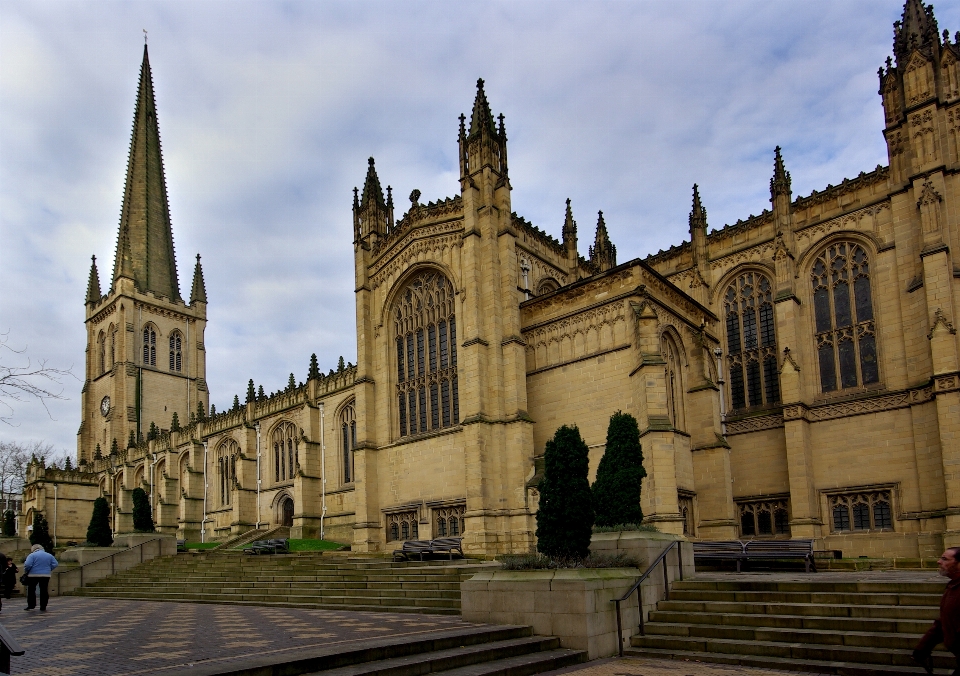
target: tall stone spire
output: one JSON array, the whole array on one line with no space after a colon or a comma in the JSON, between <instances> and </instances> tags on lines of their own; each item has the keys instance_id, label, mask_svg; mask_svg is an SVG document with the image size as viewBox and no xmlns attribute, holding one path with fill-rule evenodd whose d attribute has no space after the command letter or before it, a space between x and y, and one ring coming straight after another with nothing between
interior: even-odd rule
<instances>
[{"instance_id":1,"label":"tall stone spire","mask_svg":"<svg viewBox=\"0 0 960 676\"><path fill-rule=\"evenodd\" d=\"M612 243L609 238L603 217L602 211L599 211L594 245L589 248L590 261L597 266L600 272L608 270L616 266L616 247Z\"/></svg>"},{"instance_id":2,"label":"tall stone spire","mask_svg":"<svg viewBox=\"0 0 960 676\"><path fill-rule=\"evenodd\" d=\"M577 225L572 214L571 199L566 199L566 207L565 218L562 230L563 245L568 262L568 269L571 276L571 282L577 281L579 274L579 261L578 248Z\"/></svg>"},{"instance_id":3,"label":"tall stone spire","mask_svg":"<svg viewBox=\"0 0 960 676\"><path fill-rule=\"evenodd\" d=\"M124 277L132 279L139 291L150 291L177 301L181 301L165 181L152 79L147 49L145 44L141 70L128 163L115 260L114 280Z\"/></svg>"},{"instance_id":4,"label":"tall stone spire","mask_svg":"<svg viewBox=\"0 0 960 676\"><path fill-rule=\"evenodd\" d=\"M207 303L207 299L203 274L200 259L202 258L197 254L190 301L191 306L197 302Z\"/></svg>"},{"instance_id":5,"label":"tall stone spire","mask_svg":"<svg viewBox=\"0 0 960 676\"><path fill-rule=\"evenodd\" d=\"M100 284L99 275L96 264L96 256L91 256L92 260L88 283L88 287L86 297L86 304L97 302L101 299L102 295Z\"/></svg>"},{"instance_id":6,"label":"tall stone spire","mask_svg":"<svg viewBox=\"0 0 960 676\"><path fill-rule=\"evenodd\" d=\"M367 238L369 235L380 236L386 235L393 227L393 208L392 191L388 185L388 201L384 202L384 194L376 171L374 157L369 157L368 162L368 168L362 192L358 200L356 188L354 192L354 215L355 237L358 240Z\"/></svg>"},{"instance_id":7,"label":"tall stone spire","mask_svg":"<svg viewBox=\"0 0 960 676\"><path fill-rule=\"evenodd\" d=\"M697 184L693 184L693 203L691 212L689 216L689 228L692 235L697 230L706 230L707 226L707 216L705 208L702 205Z\"/></svg>"},{"instance_id":8,"label":"tall stone spire","mask_svg":"<svg viewBox=\"0 0 960 676\"><path fill-rule=\"evenodd\" d=\"M483 79L478 79L477 84L477 92L470 123L469 136L473 136L482 130L486 130L492 135L496 135L496 129L494 119L484 91L484 83Z\"/></svg>"},{"instance_id":9,"label":"tall stone spire","mask_svg":"<svg viewBox=\"0 0 960 676\"><path fill-rule=\"evenodd\" d=\"M789 172L785 171L785 166L781 154L781 149L778 145L775 149L775 159L774 174L770 181L771 200L775 200L778 195L785 195L790 196L791 192L791 178Z\"/></svg>"},{"instance_id":10,"label":"tall stone spire","mask_svg":"<svg viewBox=\"0 0 960 676\"><path fill-rule=\"evenodd\" d=\"M940 44L939 32L932 5L924 6L921 0L906 0L901 21L894 22L894 53L897 59L898 66L906 66L906 60L915 49L919 49L923 54L929 58L933 56L933 47Z\"/></svg>"},{"instance_id":11,"label":"tall stone spire","mask_svg":"<svg viewBox=\"0 0 960 676\"><path fill-rule=\"evenodd\" d=\"M373 157L368 158L368 169L359 205L361 209L366 209L370 206L372 201L378 207L385 208L384 196L375 167L375 161Z\"/></svg>"}]
</instances>

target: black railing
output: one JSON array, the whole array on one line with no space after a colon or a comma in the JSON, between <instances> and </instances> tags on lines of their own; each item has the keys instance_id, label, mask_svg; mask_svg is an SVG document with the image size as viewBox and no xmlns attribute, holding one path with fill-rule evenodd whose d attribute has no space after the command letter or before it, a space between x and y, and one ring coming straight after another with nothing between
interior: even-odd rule
<instances>
[{"instance_id":1,"label":"black railing","mask_svg":"<svg viewBox=\"0 0 960 676\"><path fill-rule=\"evenodd\" d=\"M22 656L25 651L3 625L0 625L0 673L8 674L11 672L10 661L10 656Z\"/></svg>"},{"instance_id":2,"label":"black railing","mask_svg":"<svg viewBox=\"0 0 960 676\"><path fill-rule=\"evenodd\" d=\"M657 566L662 563L665 600L669 600L670 591L668 575L668 566L666 558L671 549L676 546L679 574L679 579L683 580L682 540L677 540L672 542L664 549L626 593L621 597L610 601L616 604L618 645L619 655L623 657L623 645L621 603L627 600L635 591L637 592L639 619L639 634L644 636L644 619L642 594L639 590L642 584L651 574Z\"/></svg>"}]
</instances>

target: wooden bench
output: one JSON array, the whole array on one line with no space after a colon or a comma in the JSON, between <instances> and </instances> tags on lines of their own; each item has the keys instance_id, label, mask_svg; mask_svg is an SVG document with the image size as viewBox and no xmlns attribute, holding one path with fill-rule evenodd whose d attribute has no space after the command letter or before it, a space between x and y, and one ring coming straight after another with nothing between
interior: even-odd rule
<instances>
[{"instance_id":1,"label":"wooden bench","mask_svg":"<svg viewBox=\"0 0 960 676\"><path fill-rule=\"evenodd\" d=\"M289 553L289 548L287 539L271 539L269 540L261 540L252 542L249 547L243 549L244 553L257 555L266 554Z\"/></svg>"},{"instance_id":2,"label":"wooden bench","mask_svg":"<svg viewBox=\"0 0 960 676\"><path fill-rule=\"evenodd\" d=\"M708 541L706 542L694 542L693 545L695 563L699 560L734 560L736 563L737 573L741 572L741 563L745 558L744 543L740 541Z\"/></svg>"},{"instance_id":3,"label":"wooden bench","mask_svg":"<svg viewBox=\"0 0 960 676\"><path fill-rule=\"evenodd\" d=\"M404 542L401 548L393 551L393 557L395 561L409 560L413 556L419 556L422 562L425 554L438 554L447 553L452 561L454 552L457 552L462 559L463 553L461 548L462 538L440 538L432 540L409 540Z\"/></svg>"},{"instance_id":4,"label":"wooden bench","mask_svg":"<svg viewBox=\"0 0 960 676\"><path fill-rule=\"evenodd\" d=\"M794 540L755 540L747 542L744 546L744 560L767 560L800 559L804 560L806 572L816 571L812 539L798 539Z\"/></svg>"}]
</instances>

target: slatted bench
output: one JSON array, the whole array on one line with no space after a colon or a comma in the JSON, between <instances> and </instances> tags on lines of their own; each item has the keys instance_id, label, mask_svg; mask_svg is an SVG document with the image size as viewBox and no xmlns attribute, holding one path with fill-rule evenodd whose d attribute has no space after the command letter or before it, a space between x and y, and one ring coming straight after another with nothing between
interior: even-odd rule
<instances>
[{"instance_id":1,"label":"slatted bench","mask_svg":"<svg viewBox=\"0 0 960 676\"><path fill-rule=\"evenodd\" d=\"M447 553L451 561L456 551L462 559L462 538L439 538L432 540L413 540L405 541L400 549L394 550L393 557L395 561L409 560L413 556L419 556L422 562L425 554L438 554Z\"/></svg>"},{"instance_id":2,"label":"slatted bench","mask_svg":"<svg viewBox=\"0 0 960 676\"><path fill-rule=\"evenodd\" d=\"M747 542L744 546L744 560L767 560L800 559L804 560L806 572L816 571L812 539L798 539L794 540L755 540Z\"/></svg>"},{"instance_id":3,"label":"slatted bench","mask_svg":"<svg viewBox=\"0 0 960 676\"><path fill-rule=\"evenodd\" d=\"M268 540L261 540L252 542L249 547L243 549L244 553L257 555L266 554L289 553L289 548L287 539L270 539Z\"/></svg>"},{"instance_id":4,"label":"slatted bench","mask_svg":"<svg viewBox=\"0 0 960 676\"><path fill-rule=\"evenodd\" d=\"M699 560L732 560L736 561L737 573L741 572L741 563L745 558L744 543L740 541L709 541L705 542L693 542L695 564Z\"/></svg>"}]
</instances>

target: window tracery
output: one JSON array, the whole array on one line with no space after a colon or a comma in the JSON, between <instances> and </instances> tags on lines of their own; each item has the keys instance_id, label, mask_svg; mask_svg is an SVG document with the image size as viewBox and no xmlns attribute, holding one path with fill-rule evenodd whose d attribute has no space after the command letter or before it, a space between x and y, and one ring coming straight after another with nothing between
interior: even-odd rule
<instances>
[{"instance_id":1,"label":"window tracery","mask_svg":"<svg viewBox=\"0 0 960 676\"><path fill-rule=\"evenodd\" d=\"M292 422L284 421L275 428L272 434L272 441L274 456L275 482L293 480L298 459L298 438L296 426Z\"/></svg>"},{"instance_id":2,"label":"window tracery","mask_svg":"<svg viewBox=\"0 0 960 676\"><path fill-rule=\"evenodd\" d=\"M746 501L737 503L740 520L740 537L757 537L785 535L790 536L789 521L786 498L757 501Z\"/></svg>"},{"instance_id":3,"label":"window tracery","mask_svg":"<svg viewBox=\"0 0 960 676\"><path fill-rule=\"evenodd\" d=\"M231 498L232 488L236 480L236 465L237 457L240 452L239 444L234 439L228 439L219 446L217 453L217 470L219 481L219 493L220 505L228 507L231 503Z\"/></svg>"},{"instance_id":4,"label":"window tracery","mask_svg":"<svg viewBox=\"0 0 960 676\"><path fill-rule=\"evenodd\" d=\"M182 338L179 332L173 332L169 339L169 371L182 372Z\"/></svg>"},{"instance_id":5,"label":"window tracery","mask_svg":"<svg viewBox=\"0 0 960 676\"><path fill-rule=\"evenodd\" d=\"M434 537L459 537L464 533L465 522L464 518L465 510L465 505L457 505L451 506L441 507L434 509Z\"/></svg>"},{"instance_id":6,"label":"window tracery","mask_svg":"<svg viewBox=\"0 0 960 676\"><path fill-rule=\"evenodd\" d=\"M828 498L831 511L833 532L856 531L874 531L893 530L893 518L891 494L891 490L881 490L832 495Z\"/></svg>"},{"instance_id":7,"label":"window tracery","mask_svg":"<svg viewBox=\"0 0 960 676\"><path fill-rule=\"evenodd\" d=\"M684 392L681 360L679 350L673 337L665 331L661 336L661 353L665 363L665 379L668 415L673 426L680 430L685 430L684 407Z\"/></svg>"},{"instance_id":8,"label":"window tracery","mask_svg":"<svg viewBox=\"0 0 960 676\"><path fill-rule=\"evenodd\" d=\"M879 379L876 339L868 255L861 245L849 242L837 242L830 245L816 258L811 272L816 332L816 343L822 392L828 392L876 383Z\"/></svg>"},{"instance_id":9,"label":"window tracery","mask_svg":"<svg viewBox=\"0 0 960 676\"><path fill-rule=\"evenodd\" d=\"M352 400L348 405L343 408L339 417L341 451L342 455L343 479L344 484L354 481L354 472L353 451L356 446L356 420L354 403Z\"/></svg>"},{"instance_id":10,"label":"window tracery","mask_svg":"<svg viewBox=\"0 0 960 676\"><path fill-rule=\"evenodd\" d=\"M728 351L727 358L732 405L732 409L774 404L780 402L774 311L772 300L772 284L766 276L755 272L746 272L731 283L724 295L724 309Z\"/></svg>"},{"instance_id":11,"label":"window tracery","mask_svg":"<svg viewBox=\"0 0 960 676\"><path fill-rule=\"evenodd\" d=\"M143 330L143 365L156 366L156 330L151 326L146 326Z\"/></svg>"},{"instance_id":12,"label":"window tracery","mask_svg":"<svg viewBox=\"0 0 960 676\"><path fill-rule=\"evenodd\" d=\"M401 293L394 309L397 365L397 396L399 420L399 435L403 437L452 426L459 423L459 406L457 380L457 346L454 295L453 287L442 273L432 270L417 274Z\"/></svg>"},{"instance_id":13,"label":"window tracery","mask_svg":"<svg viewBox=\"0 0 960 676\"><path fill-rule=\"evenodd\" d=\"M417 511L413 511L401 512L388 514L386 519L387 523L387 541L401 541L418 539L418 516Z\"/></svg>"},{"instance_id":14,"label":"window tracery","mask_svg":"<svg viewBox=\"0 0 960 676\"><path fill-rule=\"evenodd\" d=\"M97 343L98 355L98 371L99 375L103 375L106 371L106 362L105 358L106 346L106 341L105 334L102 330L99 335Z\"/></svg>"}]
</instances>

